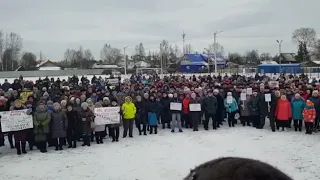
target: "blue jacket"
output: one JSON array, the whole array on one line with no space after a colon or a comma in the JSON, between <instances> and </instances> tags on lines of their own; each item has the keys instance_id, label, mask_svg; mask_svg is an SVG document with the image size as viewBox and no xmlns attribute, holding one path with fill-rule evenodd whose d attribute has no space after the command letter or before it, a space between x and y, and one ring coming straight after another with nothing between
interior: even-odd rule
<instances>
[{"instance_id":1,"label":"blue jacket","mask_svg":"<svg viewBox=\"0 0 320 180\"><path fill-rule=\"evenodd\" d=\"M227 103L227 97L224 101L224 104L227 112L229 113L234 112L238 110L238 105L236 100L234 100L236 99L232 97L232 103L230 104Z\"/></svg>"},{"instance_id":2,"label":"blue jacket","mask_svg":"<svg viewBox=\"0 0 320 180\"><path fill-rule=\"evenodd\" d=\"M303 117L302 113L305 106L305 102L304 99L300 98L301 99L294 99L291 101L292 117L293 120L302 120L303 118Z\"/></svg>"},{"instance_id":3,"label":"blue jacket","mask_svg":"<svg viewBox=\"0 0 320 180\"><path fill-rule=\"evenodd\" d=\"M154 126L158 125L157 114L152 112L148 112L148 122L149 126Z\"/></svg>"}]
</instances>

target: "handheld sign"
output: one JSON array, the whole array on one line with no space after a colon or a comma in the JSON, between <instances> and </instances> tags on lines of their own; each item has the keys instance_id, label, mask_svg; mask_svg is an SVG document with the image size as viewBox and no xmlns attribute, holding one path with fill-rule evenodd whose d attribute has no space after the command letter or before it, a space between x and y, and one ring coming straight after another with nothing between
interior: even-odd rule
<instances>
[{"instance_id":1,"label":"handheld sign","mask_svg":"<svg viewBox=\"0 0 320 180\"><path fill-rule=\"evenodd\" d=\"M181 103L177 103L171 102L170 105L170 110L172 110L181 111L182 109L182 104Z\"/></svg>"},{"instance_id":2,"label":"handheld sign","mask_svg":"<svg viewBox=\"0 0 320 180\"><path fill-rule=\"evenodd\" d=\"M265 94L265 100L268 104L268 112L270 112L270 104L269 104L271 101L271 94Z\"/></svg>"},{"instance_id":3,"label":"handheld sign","mask_svg":"<svg viewBox=\"0 0 320 180\"><path fill-rule=\"evenodd\" d=\"M190 104L189 107L190 111L201 111L201 104Z\"/></svg>"},{"instance_id":4,"label":"handheld sign","mask_svg":"<svg viewBox=\"0 0 320 180\"><path fill-rule=\"evenodd\" d=\"M252 95L253 94L252 89L253 88L247 88L247 90L246 90L248 95Z\"/></svg>"},{"instance_id":5,"label":"handheld sign","mask_svg":"<svg viewBox=\"0 0 320 180\"><path fill-rule=\"evenodd\" d=\"M227 96L227 103L230 104L231 104L233 99L232 96Z\"/></svg>"},{"instance_id":6,"label":"handheld sign","mask_svg":"<svg viewBox=\"0 0 320 180\"><path fill-rule=\"evenodd\" d=\"M240 99L241 101L245 101L246 99L246 93L241 93L240 95Z\"/></svg>"}]
</instances>

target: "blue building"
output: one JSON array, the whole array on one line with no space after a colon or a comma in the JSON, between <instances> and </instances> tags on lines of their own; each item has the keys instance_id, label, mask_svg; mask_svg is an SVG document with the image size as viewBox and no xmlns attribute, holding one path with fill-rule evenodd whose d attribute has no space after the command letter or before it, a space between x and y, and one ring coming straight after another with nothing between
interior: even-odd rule
<instances>
[{"instance_id":1,"label":"blue building","mask_svg":"<svg viewBox=\"0 0 320 180\"><path fill-rule=\"evenodd\" d=\"M199 54L185 54L180 62L181 69L180 67L181 72L185 72L192 73L201 71L207 68L208 64L206 61L207 59L203 55Z\"/></svg>"},{"instance_id":2,"label":"blue building","mask_svg":"<svg viewBox=\"0 0 320 180\"><path fill-rule=\"evenodd\" d=\"M301 64L262 64L258 65L258 73L279 73L281 67L281 73L294 74L302 73L303 71Z\"/></svg>"}]
</instances>

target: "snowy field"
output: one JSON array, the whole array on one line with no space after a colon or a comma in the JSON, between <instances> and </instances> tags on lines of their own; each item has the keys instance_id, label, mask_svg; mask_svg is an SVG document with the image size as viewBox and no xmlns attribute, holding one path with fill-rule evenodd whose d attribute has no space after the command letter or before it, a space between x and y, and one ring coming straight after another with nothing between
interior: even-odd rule
<instances>
[{"instance_id":1,"label":"snowy field","mask_svg":"<svg viewBox=\"0 0 320 180\"><path fill-rule=\"evenodd\" d=\"M195 76L204 75L209 75L209 73L193 73L195 74L189 73L191 74L178 74L180 75L184 75L185 77L189 77L195 75ZM316 78L318 81L320 78L320 73L308 73L305 75L307 75L312 78ZM15 80L13 79L17 79L20 77L14 77L16 78L0 78L0 83L1 85L4 81L6 79L11 83ZM50 76L47 78L52 78L52 77L56 80L58 77L61 80L65 79L66 81L68 78L68 76ZM40 78L38 77L24 77L24 80L31 80L34 82ZM122 80L131 77L131 74L127 74L127 75L122 74L121 76ZM108 79L109 75L96 75L96 77L98 77L100 76L104 78L107 77ZM268 74L267 75L267 76L272 77L277 77L280 75ZM256 74L254 73L247 73L244 75L249 76L253 76ZM94 76L92 75L85 75L90 81L92 77ZM79 79L83 76L82 75L78 75ZM223 72L222 76L226 75ZM214 73L211 73L211 75L214 75ZM238 74L242 75L244 74L240 73ZM171 74L165 74L168 76ZM40 77L43 79L46 77ZM144 75L147 77L148 77L148 75ZM161 77L165 75L160 75ZM229 72L228 75L231 75ZM71 75L70 76L71 78Z\"/></svg>"},{"instance_id":2,"label":"snowy field","mask_svg":"<svg viewBox=\"0 0 320 180\"><path fill-rule=\"evenodd\" d=\"M168 130L159 130L158 135L138 136L136 133L133 139L121 139L117 144L107 140L101 145L94 144L90 147L79 147L76 149L67 149L57 152L52 149L46 154L42 154L37 151L28 152L26 155L18 156L7 147L0 147L0 169L1 179L12 180L28 179L33 180L144 180L181 180L188 174L189 170L197 165L209 160L220 157L229 156L234 156L258 159L269 163L277 167L289 175L296 180L316 180L320 179L319 168L320 170L320 134L306 135L302 132L280 132L272 133L270 129L259 130L249 127L242 127L238 125L234 128L229 128L225 126L218 130L204 131L201 127L199 132L193 132L190 130L186 130L182 133L177 133L173 134Z\"/></svg>"}]
</instances>

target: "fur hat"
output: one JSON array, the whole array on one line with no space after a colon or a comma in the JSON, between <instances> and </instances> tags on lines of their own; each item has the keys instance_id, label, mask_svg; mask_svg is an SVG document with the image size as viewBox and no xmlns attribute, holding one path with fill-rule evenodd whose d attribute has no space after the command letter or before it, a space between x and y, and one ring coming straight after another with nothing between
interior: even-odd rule
<instances>
[{"instance_id":1,"label":"fur hat","mask_svg":"<svg viewBox=\"0 0 320 180\"><path fill-rule=\"evenodd\" d=\"M84 109L89 107L88 103L87 102L83 102L81 105L82 108Z\"/></svg>"},{"instance_id":2,"label":"fur hat","mask_svg":"<svg viewBox=\"0 0 320 180\"><path fill-rule=\"evenodd\" d=\"M169 99L170 98L173 98L173 94L168 94Z\"/></svg>"},{"instance_id":3,"label":"fur hat","mask_svg":"<svg viewBox=\"0 0 320 180\"><path fill-rule=\"evenodd\" d=\"M59 108L60 110L61 106L60 104L56 102L56 103L53 104L54 109L55 108Z\"/></svg>"}]
</instances>

